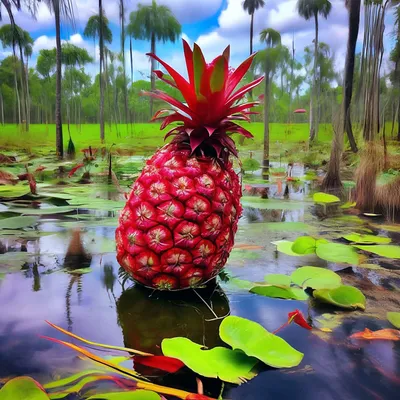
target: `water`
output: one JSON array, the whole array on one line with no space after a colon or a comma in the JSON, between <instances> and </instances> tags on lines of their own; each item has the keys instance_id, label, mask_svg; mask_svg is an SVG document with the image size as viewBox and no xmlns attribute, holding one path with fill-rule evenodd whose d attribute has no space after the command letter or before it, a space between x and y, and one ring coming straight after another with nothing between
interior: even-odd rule
<instances>
[{"instance_id":1,"label":"water","mask_svg":"<svg viewBox=\"0 0 400 400\"><path fill-rule=\"evenodd\" d=\"M122 286L115 254L106 250L114 236L113 213L97 210L96 215L104 221L77 222L63 215L43 216L38 230L54 233L34 240L19 238L1 238L0 252L32 253L20 269L17 261L13 269L18 271L0 276L0 379L13 376L28 375L44 383L94 366L78 358L76 352L42 338L49 335L66 341L66 337L46 324L47 320L92 341L133 348L161 355L160 344L163 338L184 336L207 347L224 345L219 337L218 330L220 322L194 292L172 295L156 293L127 283ZM272 299L251 294L227 282L221 282L217 287L199 291L219 318L229 314L244 317L260 323L271 332L286 322L288 313L298 308L318 326L317 319L326 314L334 317L332 334L318 330L309 331L292 324L278 334L306 356L298 367L286 370L263 369L254 380L240 386L226 385L224 395L225 399L264 399L268 398L291 399L389 399L397 397L400 386L400 342L380 341L351 341L349 335L367 327L373 330L391 327L384 317L386 311L400 309L400 277L396 263L388 261L385 266L389 268L382 271L340 271L344 282L362 288L368 299L366 312L344 312L328 307L308 307L306 302ZM284 239L292 240L303 234L301 226L288 223L304 223L319 232L323 231L327 236L364 226L362 222L342 223L329 218L320 223L314 215L312 203L283 201L281 209L264 209L257 202L246 208L236 239L236 247L227 265L227 271L233 276L253 281L262 281L265 275L271 273L289 273L301 265L327 266L327 262L311 257L299 260L276 252L272 241ZM67 274L65 270L65 257L72 235L72 227L77 225L84 228L83 238L85 248L91 254L88 258L75 260L75 267L91 267L92 272L80 276ZM175 376L155 375L152 379L159 383L196 391L195 376L187 372L180 372ZM203 379L207 394L216 398L220 390L220 382ZM273 229L271 223L286 223L282 229ZM139 366L138 371L145 374L154 372ZM328 264L334 270L342 270L343 266ZM250 246L260 246L254 250L245 250ZM396 234L391 234L395 241L400 240ZM133 367L129 361L126 366Z\"/></svg>"}]
</instances>

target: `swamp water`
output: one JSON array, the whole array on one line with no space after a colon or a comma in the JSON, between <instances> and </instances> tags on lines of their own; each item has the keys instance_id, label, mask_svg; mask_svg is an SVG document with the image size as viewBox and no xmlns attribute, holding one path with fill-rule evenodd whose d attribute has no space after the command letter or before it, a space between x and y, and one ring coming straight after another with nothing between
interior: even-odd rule
<instances>
[{"instance_id":1,"label":"swamp water","mask_svg":"<svg viewBox=\"0 0 400 400\"><path fill-rule=\"evenodd\" d=\"M318 218L315 205L302 190L292 189L289 200L243 197L244 212L235 241L235 246L216 288L197 289L207 305L192 290L171 295L156 293L123 281L114 253L114 233L117 222L117 213L124 201L106 187L91 185L90 194L82 188L47 187L42 190L59 198L49 203L22 199L17 202L4 202L0 209L0 218L16 216L24 212L37 218L35 228L0 229L0 386L10 377L25 375L32 377L42 384L93 368L93 364L78 357L74 351L42 338L48 336L80 345L78 341L66 337L46 324L46 320L89 340L116 346L124 346L160 355L161 339L182 336L208 347L226 346L219 337L218 328L224 315L236 315L258 322L271 333L286 322L288 313L297 309L308 317L314 328L311 332L292 323L277 334L305 355L301 364L295 368L277 370L265 367L254 379L240 386L225 384L223 399L344 399L396 399L400 389L400 341L374 341L349 339L350 335L368 328L374 330L392 327L385 317L387 311L400 311L400 269L399 260L370 255L364 262L369 268L355 267L327 262L313 255L293 257L276 251L274 241L291 240L304 235L318 235L333 241L345 233L371 231L382 236L389 236L394 244L400 244L399 225L384 226L382 221L338 213L329 218ZM260 282L270 273L291 274L297 267L308 265L331 268L339 273L344 283L355 286L362 290L367 299L366 311L343 311L334 307L317 305L312 302L271 298L250 293L239 283L245 281ZM195 375L186 369L170 376L138 365L137 370L156 383L197 392ZM69 394L67 399L80 399L95 393L119 390L112 382L90 384L80 393ZM76 228L81 230L81 240L88 257L72 259L66 255ZM221 390L221 381L202 378L206 395L217 398ZM132 360L122 365L133 368ZM371 264L380 265L380 269L371 269ZM113 353L101 351L103 357Z\"/></svg>"}]
</instances>

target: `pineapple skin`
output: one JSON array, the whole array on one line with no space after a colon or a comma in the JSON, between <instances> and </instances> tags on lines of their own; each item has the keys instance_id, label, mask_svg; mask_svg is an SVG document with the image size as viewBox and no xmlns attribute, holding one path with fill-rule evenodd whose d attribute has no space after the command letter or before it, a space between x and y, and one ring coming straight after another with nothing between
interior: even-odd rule
<instances>
[{"instance_id":1,"label":"pineapple skin","mask_svg":"<svg viewBox=\"0 0 400 400\"><path fill-rule=\"evenodd\" d=\"M163 146L148 162L133 186L127 202L119 217L119 224L116 231L117 259L119 263L131 276L135 281L147 287L160 290L179 290L197 287L214 278L223 268L232 249L242 208L240 203L241 185L230 161L225 162L216 158L191 156L190 146L174 143Z\"/></svg>"}]
</instances>

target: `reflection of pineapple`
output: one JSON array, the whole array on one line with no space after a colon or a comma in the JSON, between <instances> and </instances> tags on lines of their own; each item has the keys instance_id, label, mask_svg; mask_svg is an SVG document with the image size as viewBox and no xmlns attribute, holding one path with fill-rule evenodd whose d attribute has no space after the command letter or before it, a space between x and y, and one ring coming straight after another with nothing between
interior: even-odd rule
<instances>
[{"instance_id":1,"label":"reflection of pineapple","mask_svg":"<svg viewBox=\"0 0 400 400\"><path fill-rule=\"evenodd\" d=\"M184 50L189 78L189 82L155 55L150 55L164 66L173 80L163 76L162 72L156 71L157 76L165 82L180 90L186 101L186 105L159 91L147 94L171 104L175 110L160 110L154 118L162 120L161 130L171 123L181 122L165 135L176 135L172 143L166 145L150 159L134 185L128 201L120 217L119 226L116 232L118 262L142 285L165 290L172 290L198 286L216 276L225 264L233 245L241 210L240 200L241 194L240 182L229 160L230 155L237 156L236 146L227 133L238 133L250 138L252 134L232 120L249 121L250 110L257 102L238 104L249 91L261 82L260 78L233 92L250 67L253 55L245 61L235 70L229 69L229 48L208 65L199 47L195 43L193 52L184 40Z\"/></svg>"},{"instance_id":2,"label":"reflection of pineapple","mask_svg":"<svg viewBox=\"0 0 400 400\"><path fill-rule=\"evenodd\" d=\"M117 302L118 321L123 331L124 343L127 347L158 355L162 354L160 346L163 339L181 336L186 337L195 342L211 348L224 345L219 336L219 326L222 320L215 317L199 297L194 292L187 291L182 298L182 293L164 293L153 294L147 289L139 286L135 286L123 292ZM210 305L217 316L222 317L229 313L229 301L221 289L213 287L202 290L202 294Z\"/></svg>"}]
</instances>

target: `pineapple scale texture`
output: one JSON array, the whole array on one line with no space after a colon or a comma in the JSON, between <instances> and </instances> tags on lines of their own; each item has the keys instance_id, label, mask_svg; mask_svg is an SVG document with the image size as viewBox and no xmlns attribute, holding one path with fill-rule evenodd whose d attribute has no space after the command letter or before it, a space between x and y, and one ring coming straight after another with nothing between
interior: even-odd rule
<instances>
[{"instance_id":1,"label":"pineapple scale texture","mask_svg":"<svg viewBox=\"0 0 400 400\"><path fill-rule=\"evenodd\" d=\"M134 184L128 200L119 218L119 225L116 231L117 253L118 262L135 280L145 286L161 290L178 290L199 286L215 277L225 265L233 246L239 218L242 210L240 202L241 188L238 176L233 169L231 162L223 162L215 158L190 156L190 149L173 143L166 145L151 158Z\"/></svg>"}]
</instances>

